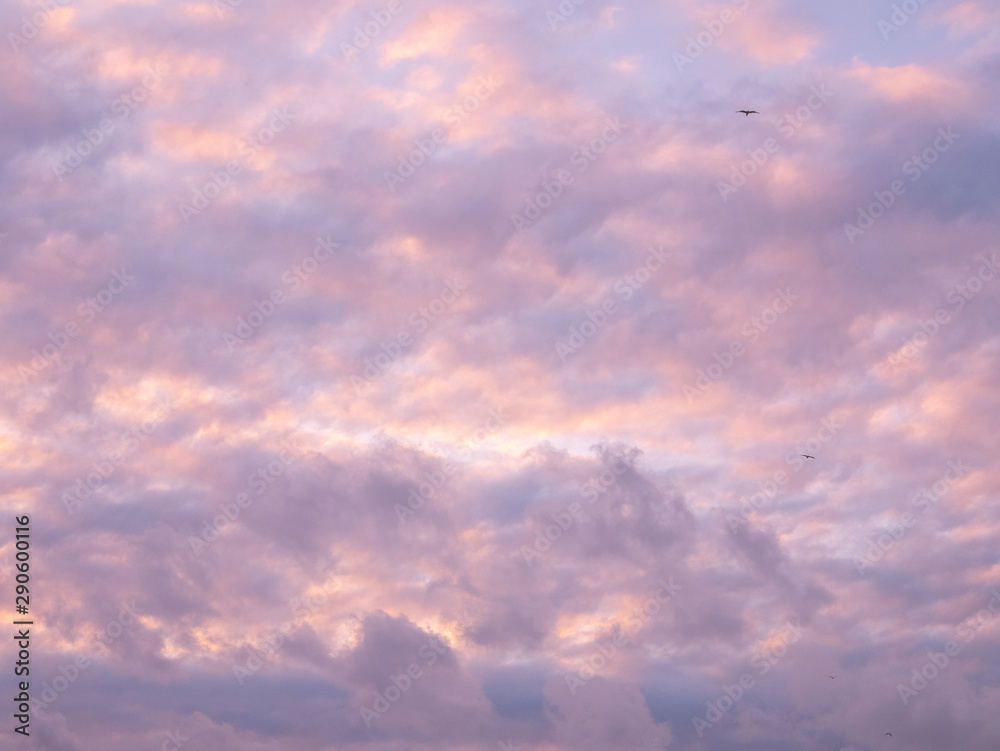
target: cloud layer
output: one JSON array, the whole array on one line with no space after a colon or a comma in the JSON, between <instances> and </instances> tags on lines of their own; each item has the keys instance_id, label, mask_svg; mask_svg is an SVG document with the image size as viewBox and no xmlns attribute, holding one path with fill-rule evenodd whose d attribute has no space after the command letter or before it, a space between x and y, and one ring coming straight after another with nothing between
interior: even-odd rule
<instances>
[{"instance_id":1,"label":"cloud layer","mask_svg":"<svg viewBox=\"0 0 1000 751\"><path fill-rule=\"evenodd\" d=\"M610 4L284 2L10 2L0 47L0 285L4 536L0 540L0 582L15 596L15 516L30 515L32 649L30 750L193 748L312 751L705 749L980 751L1000 741L1000 559L996 513L1000 353L1000 112L993 93L1000 64L999 11L988 1L824 4L769 0ZM0 662L13 666L18 648L4 639Z\"/></svg>"}]
</instances>

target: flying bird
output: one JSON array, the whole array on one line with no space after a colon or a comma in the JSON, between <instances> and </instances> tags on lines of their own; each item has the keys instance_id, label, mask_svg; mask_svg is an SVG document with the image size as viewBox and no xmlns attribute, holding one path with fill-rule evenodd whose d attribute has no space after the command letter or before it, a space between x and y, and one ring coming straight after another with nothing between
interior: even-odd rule
<instances>
[{"instance_id":1,"label":"flying bird","mask_svg":"<svg viewBox=\"0 0 1000 751\"><path fill-rule=\"evenodd\" d=\"M831 679L835 679L836 676L829 675L828 677Z\"/></svg>"},{"instance_id":2,"label":"flying bird","mask_svg":"<svg viewBox=\"0 0 1000 751\"><path fill-rule=\"evenodd\" d=\"M885 734L886 736L890 736L891 738L892 734L890 732L886 732Z\"/></svg>"},{"instance_id":3,"label":"flying bird","mask_svg":"<svg viewBox=\"0 0 1000 751\"><path fill-rule=\"evenodd\" d=\"M808 459L815 459L815 457L810 455L799 455L801 456Z\"/></svg>"},{"instance_id":4,"label":"flying bird","mask_svg":"<svg viewBox=\"0 0 1000 751\"><path fill-rule=\"evenodd\" d=\"M759 114L759 112L758 111L746 110L738 110L737 113L743 113L747 116L749 116L749 114Z\"/></svg>"}]
</instances>

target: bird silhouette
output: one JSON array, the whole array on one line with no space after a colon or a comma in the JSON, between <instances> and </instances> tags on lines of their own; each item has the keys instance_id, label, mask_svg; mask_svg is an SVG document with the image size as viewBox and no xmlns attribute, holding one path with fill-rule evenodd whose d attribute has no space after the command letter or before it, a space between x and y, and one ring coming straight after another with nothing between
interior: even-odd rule
<instances>
[{"instance_id":1,"label":"bird silhouette","mask_svg":"<svg viewBox=\"0 0 1000 751\"><path fill-rule=\"evenodd\" d=\"M815 457L810 455L799 455L801 456L808 459L815 459Z\"/></svg>"},{"instance_id":2,"label":"bird silhouette","mask_svg":"<svg viewBox=\"0 0 1000 751\"><path fill-rule=\"evenodd\" d=\"M829 675L828 677L831 679L835 679L836 676Z\"/></svg>"},{"instance_id":3,"label":"bird silhouette","mask_svg":"<svg viewBox=\"0 0 1000 751\"><path fill-rule=\"evenodd\" d=\"M890 736L891 738L892 734L890 732L886 732L885 734L886 736Z\"/></svg>"},{"instance_id":4,"label":"bird silhouette","mask_svg":"<svg viewBox=\"0 0 1000 751\"><path fill-rule=\"evenodd\" d=\"M749 116L749 114L759 114L759 112L758 111L748 110L738 110L737 113L743 113L747 116Z\"/></svg>"}]
</instances>

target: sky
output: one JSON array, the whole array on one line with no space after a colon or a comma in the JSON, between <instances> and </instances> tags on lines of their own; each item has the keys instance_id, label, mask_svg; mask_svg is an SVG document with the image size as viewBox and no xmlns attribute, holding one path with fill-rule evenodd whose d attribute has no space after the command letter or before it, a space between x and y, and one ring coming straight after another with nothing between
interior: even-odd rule
<instances>
[{"instance_id":1,"label":"sky","mask_svg":"<svg viewBox=\"0 0 1000 751\"><path fill-rule=\"evenodd\" d=\"M1000 8L991 0L733 0L418 2L286 0L0 0L0 359L0 561L3 748L49 751L609 751L980 751L1000 745L1000 524L998 520L1000 389Z\"/></svg>"}]
</instances>

